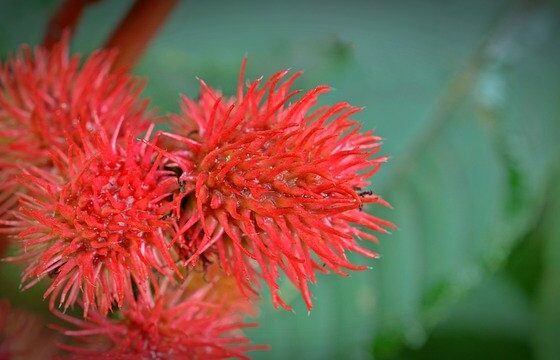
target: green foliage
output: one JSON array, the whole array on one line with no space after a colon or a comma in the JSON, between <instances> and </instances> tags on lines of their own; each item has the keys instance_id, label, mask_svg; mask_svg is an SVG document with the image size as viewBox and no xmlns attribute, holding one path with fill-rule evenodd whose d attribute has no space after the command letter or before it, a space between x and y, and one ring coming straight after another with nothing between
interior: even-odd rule
<instances>
[{"instance_id":1,"label":"green foliage","mask_svg":"<svg viewBox=\"0 0 560 360\"><path fill-rule=\"evenodd\" d=\"M345 278L324 275L313 289L316 307L309 316L297 294L287 283L281 290L296 309L295 315L272 309L265 295L259 320L261 326L249 334L258 342L272 344L273 351L253 355L258 359L306 358L311 359L357 359L374 357L382 359L466 358L555 359L560 354L558 334L560 327L560 235L553 219L558 210L559 188L550 185L553 174L552 166L560 161L560 41L559 6L548 2L468 1L280 1L183 1L135 71L149 80L146 93L163 112L178 110L178 93L197 94L197 76L232 94L242 56L248 54L250 78L288 67L307 71L297 85L306 88L324 82L336 88L324 101L346 100L366 108L357 118L386 139L383 150L392 158L374 181L373 189L392 203L394 211L370 208L396 223L400 229L376 246L383 258L369 263L374 269ZM55 1L4 1L0 6L0 55L12 50L21 42L37 43ZM90 8L77 35L74 48L87 53L100 44L131 2L105 0Z\"/></svg>"},{"instance_id":2,"label":"green foliage","mask_svg":"<svg viewBox=\"0 0 560 360\"><path fill-rule=\"evenodd\" d=\"M558 260L560 256L560 224L557 218L560 213L560 187L556 179L559 173L557 171L553 180L551 180L551 196L547 204L547 212L544 218L543 234L544 236L543 267L543 273L537 295L536 318L537 323L534 340L537 357L544 359L554 359L558 357L560 353L560 334L558 330L560 327L560 265Z\"/></svg>"}]
</instances>

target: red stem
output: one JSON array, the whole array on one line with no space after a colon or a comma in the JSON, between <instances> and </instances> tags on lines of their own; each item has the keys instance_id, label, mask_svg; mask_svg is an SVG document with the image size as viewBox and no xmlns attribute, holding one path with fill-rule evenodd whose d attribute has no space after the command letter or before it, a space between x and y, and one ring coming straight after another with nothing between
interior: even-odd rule
<instances>
[{"instance_id":1,"label":"red stem","mask_svg":"<svg viewBox=\"0 0 560 360\"><path fill-rule=\"evenodd\" d=\"M122 21L105 45L106 48L115 48L119 50L115 65L115 67L119 67L124 66L129 68L135 65L159 29L178 2L178 0L136 0L126 17Z\"/></svg>"},{"instance_id":2,"label":"red stem","mask_svg":"<svg viewBox=\"0 0 560 360\"><path fill-rule=\"evenodd\" d=\"M51 47L60 40L64 31L68 31L71 36L74 32L83 11L88 4L95 2L100 0L64 0L48 23L47 31L43 40L43 46L49 48Z\"/></svg>"}]
</instances>

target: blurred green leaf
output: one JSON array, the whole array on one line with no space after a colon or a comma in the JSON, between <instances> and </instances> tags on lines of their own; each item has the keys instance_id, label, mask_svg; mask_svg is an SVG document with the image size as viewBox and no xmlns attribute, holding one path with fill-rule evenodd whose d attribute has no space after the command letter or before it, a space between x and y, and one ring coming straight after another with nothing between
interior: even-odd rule
<instances>
[{"instance_id":1,"label":"blurred green leaf","mask_svg":"<svg viewBox=\"0 0 560 360\"><path fill-rule=\"evenodd\" d=\"M539 290L539 300L537 306L537 316L538 326L534 338L536 346L536 352L538 359L547 360L552 360L557 359L560 355L560 263L560 222L557 220L560 213L560 187L556 177L552 182L551 196L549 201L545 218L545 222L546 242L544 256L544 272Z\"/></svg>"},{"instance_id":2,"label":"blurred green leaf","mask_svg":"<svg viewBox=\"0 0 560 360\"><path fill-rule=\"evenodd\" d=\"M544 258L546 239L541 218L536 228L528 232L514 247L504 268L504 272L509 276L523 292L525 296L532 302L536 302L537 295L544 270Z\"/></svg>"},{"instance_id":3,"label":"blurred green leaf","mask_svg":"<svg viewBox=\"0 0 560 360\"><path fill-rule=\"evenodd\" d=\"M415 346L411 344L393 343L393 347L388 352L386 347L387 341L379 338L374 349L377 358L382 360L397 359L440 359L444 358L461 359L532 359L531 336L534 326L530 305L520 293L519 289L504 276L500 275L485 280L477 286L466 296L451 307L450 312L446 319L438 324L422 346Z\"/></svg>"}]
</instances>

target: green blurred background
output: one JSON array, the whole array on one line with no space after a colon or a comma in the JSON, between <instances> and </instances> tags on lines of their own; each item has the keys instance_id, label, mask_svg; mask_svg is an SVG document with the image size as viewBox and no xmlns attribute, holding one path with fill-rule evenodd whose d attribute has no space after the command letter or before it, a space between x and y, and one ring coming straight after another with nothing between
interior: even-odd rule
<instances>
[{"instance_id":1,"label":"green blurred background","mask_svg":"<svg viewBox=\"0 0 560 360\"><path fill-rule=\"evenodd\" d=\"M228 93L233 93L241 58L247 53L249 60L248 74L252 79L286 67L306 72L297 85L305 89L324 82L336 88L323 101L347 101L367 108L356 118L385 138L383 152L392 158L374 180L373 189L392 203L394 210L367 209L396 222L400 229L380 240L381 259L369 262L358 257L353 260L372 265L372 270L347 277L323 276L313 288L316 306L309 316L297 292L285 283L281 290L296 310L295 314L273 309L267 296L263 299L259 328L249 332L255 342L272 344L272 351L252 354L255 359L497 359L560 359L560 86L560 3L549 1L319 1L216 1L182 1L134 72L149 80L146 94L163 113L178 110L178 93L197 95L197 76ZM0 0L0 57L4 58L21 43L37 44L41 41L48 17L59 3L55 0ZM72 48L85 54L100 46L133 2L105 0L89 7L75 37ZM2 264L0 271L0 293L29 308L42 309L40 290L18 294L14 269Z\"/></svg>"}]
</instances>

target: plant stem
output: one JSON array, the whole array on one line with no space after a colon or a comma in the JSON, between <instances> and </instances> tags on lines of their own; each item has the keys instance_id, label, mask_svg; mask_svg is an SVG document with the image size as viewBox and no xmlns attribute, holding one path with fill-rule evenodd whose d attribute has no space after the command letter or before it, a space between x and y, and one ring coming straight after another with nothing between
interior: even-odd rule
<instances>
[{"instance_id":1,"label":"plant stem","mask_svg":"<svg viewBox=\"0 0 560 360\"><path fill-rule=\"evenodd\" d=\"M51 19L50 19L45 36L43 40L43 46L49 48L59 41L65 31L69 31L69 35L73 34L83 11L88 4L95 2L100 0L64 0Z\"/></svg>"},{"instance_id":2,"label":"plant stem","mask_svg":"<svg viewBox=\"0 0 560 360\"><path fill-rule=\"evenodd\" d=\"M178 0L137 0L130 10L126 17L124 18L105 45L106 48L117 48L119 52L115 63L115 67L125 66L130 68L138 61L147 46L178 2Z\"/></svg>"}]
</instances>

